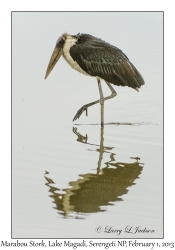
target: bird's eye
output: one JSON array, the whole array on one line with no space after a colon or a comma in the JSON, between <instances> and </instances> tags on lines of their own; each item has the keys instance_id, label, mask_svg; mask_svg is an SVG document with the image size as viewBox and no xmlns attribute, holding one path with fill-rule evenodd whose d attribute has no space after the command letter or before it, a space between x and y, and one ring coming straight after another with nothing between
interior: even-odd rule
<instances>
[{"instance_id":1,"label":"bird's eye","mask_svg":"<svg viewBox=\"0 0 175 250\"><path fill-rule=\"evenodd\" d=\"M78 39L79 39L80 35L80 33L79 32L78 34L74 36Z\"/></svg>"}]
</instances>

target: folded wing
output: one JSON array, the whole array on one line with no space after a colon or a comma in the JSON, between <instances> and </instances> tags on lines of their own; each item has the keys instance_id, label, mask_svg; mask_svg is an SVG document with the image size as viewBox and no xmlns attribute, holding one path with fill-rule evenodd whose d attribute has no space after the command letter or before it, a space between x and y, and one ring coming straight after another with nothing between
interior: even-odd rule
<instances>
[{"instance_id":1,"label":"folded wing","mask_svg":"<svg viewBox=\"0 0 175 250\"><path fill-rule=\"evenodd\" d=\"M133 88L137 90L144 84L144 79L138 71L123 52L118 48L107 43L99 39L91 40L85 43L78 44L78 43L70 48L70 53L72 57L79 65L85 72L92 76L99 77L115 85L122 86L127 86Z\"/></svg>"}]
</instances>

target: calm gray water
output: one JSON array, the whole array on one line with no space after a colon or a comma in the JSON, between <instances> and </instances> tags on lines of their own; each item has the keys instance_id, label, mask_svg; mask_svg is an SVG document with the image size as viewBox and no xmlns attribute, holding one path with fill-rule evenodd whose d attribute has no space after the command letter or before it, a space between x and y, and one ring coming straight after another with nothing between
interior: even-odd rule
<instances>
[{"instance_id":1,"label":"calm gray water","mask_svg":"<svg viewBox=\"0 0 175 250\"><path fill-rule=\"evenodd\" d=\"M162 13L123 13L65 13L19 13L15 12L12 19L12 165L12 237L17 238L157 238L163 237L163 48L163 18ZM101 38L123 50L143 76L146 84L138 92L130 88L114 87L117 92L117 97L105 102L105 127L101 130L100 121L100 108L98 104L89 108L88 115L82 114L79 120L72 122L74 115L81 106L99 98L99 93L96 79L82 75L74 70L61 58L48 79L44 80L46 69L57 38L65 31L75 34L79 32L89 33ZM106 97L110 92L103 81L102 86Z\"/></svg>"}]
</instances>

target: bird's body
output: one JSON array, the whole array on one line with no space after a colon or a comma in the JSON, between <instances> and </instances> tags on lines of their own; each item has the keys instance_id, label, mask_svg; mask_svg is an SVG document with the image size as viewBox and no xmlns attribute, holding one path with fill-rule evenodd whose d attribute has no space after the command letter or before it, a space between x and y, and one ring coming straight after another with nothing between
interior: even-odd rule
<instances>
[{"instance_id":1,"label":"bird's body","mask_svg":"<svg viewBox=\"0 0 175 250\"><path fill-rule=\"evenodd\" d=\"M98 82L100 94L100 100L94 102L83 106L77 113L74 120L80 117L80 116L85 109L87 114L87 108L90 106L100 102L100 104L104 106L104 101L113 97L117 94L111 85L111 83L118 86L127 86L137 90L145 83L141 75L128 58L121 50L114 46L100 39L95 37L88 34L77 34L76 36L72 36L66 33L64 33L57 41L56 45L50 60L46 74L45 79L47 77L59 59L61 55L62 55L71 67L81 73L89 76L96 77ZM102 79L105 80L112 92L111 96L104 98L103 97L100 80Z\"/></svg>"}]
</instances>

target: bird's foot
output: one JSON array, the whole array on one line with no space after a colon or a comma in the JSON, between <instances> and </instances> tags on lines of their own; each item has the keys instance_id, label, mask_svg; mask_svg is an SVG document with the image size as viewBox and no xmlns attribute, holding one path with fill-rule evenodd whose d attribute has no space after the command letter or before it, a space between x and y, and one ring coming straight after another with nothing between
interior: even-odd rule
<instances>
[{"instance_id":1,"label":"bird's foot","mask_svg":"<svg viewBox=\"0 0 175 250\"><path fill-rule=\"evenodd\" d=\"M88 107L89 106L85 105L81 107L77 112L74 118L73 119L74 122L75 120L80 118L81 114L85 111L86 111L86 116L88 116L88 109L87 111Z\"/></svg>"}]
</instances>

